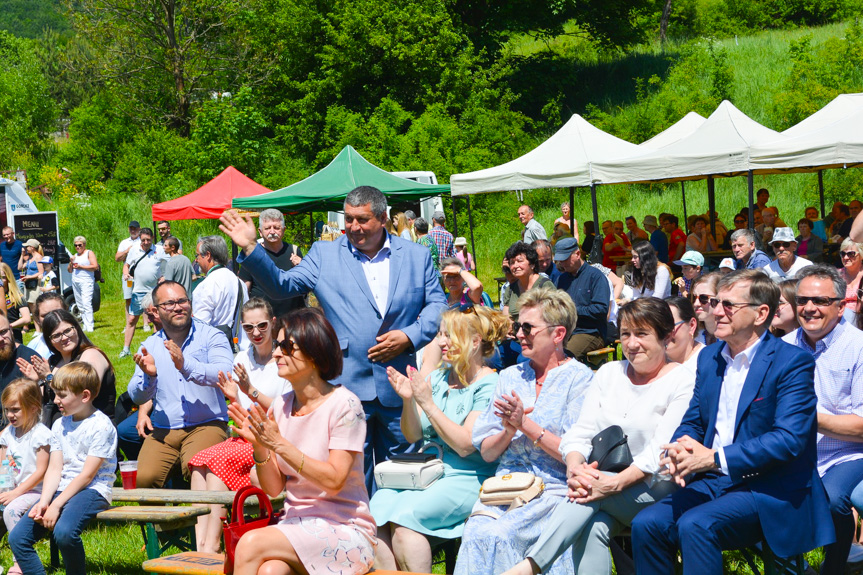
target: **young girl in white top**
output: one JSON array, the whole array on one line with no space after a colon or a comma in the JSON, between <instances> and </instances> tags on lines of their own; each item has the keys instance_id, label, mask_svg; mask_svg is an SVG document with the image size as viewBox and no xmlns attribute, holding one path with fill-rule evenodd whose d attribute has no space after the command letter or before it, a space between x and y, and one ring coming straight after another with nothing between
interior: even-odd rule
<instances>
[{"instance_id":1,"label":"young girl in white top","mask_svg":"<svg viewBox=\"0 0 863 575\"><path fill-rule=\"evenodd\" d=\"M24 378L19 378L9 383L0 396L6 417L10 423L0 434L0 446L3 450L2 460L8 461L14 477L14 489L0 494L0 503L3 507L3 518L6 530L10 532L32 505L38 502L41 496L42 480L48 467L51 431L39 421L41 413L42 395L36 383ZM16 561L8 574L22 574Z\"/></svg>"}]
</instances>

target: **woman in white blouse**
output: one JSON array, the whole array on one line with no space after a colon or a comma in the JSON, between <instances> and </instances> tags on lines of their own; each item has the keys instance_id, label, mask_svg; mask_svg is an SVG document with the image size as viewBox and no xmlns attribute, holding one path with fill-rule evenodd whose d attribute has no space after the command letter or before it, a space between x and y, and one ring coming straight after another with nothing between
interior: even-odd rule
<instances>
[{"instance_id":1,"label":"woman in white blouse","mask_svg":"<svg viewBox=\"0 0 863 575\"><path fill-rule=\"evenodd\" d=\"M623 526L628 526L639 511L674 491L675 485L660 470L660 446L668 441L678 426L690 402L694 384L694 374L685 366L666 360L666 346L671 339L674 319L667 302L654 298L643 298L622 306L619 313L621 345L627 360L606 364L598 370L586 394L578 420L564 435L559 446L567 465L568 497L555 508L539 539L528 551L525 559L508 573L528 575L542 572L571 547L576 573L611 574L612 568L607 543ZM634 463L619 473L599 472L596 463L587 463L592 452L591 439L612 425L619 425L627 436Z\"/></svg>"},{"instance_id":2,"label":"woman in white blouse","mask_svg":"<svg viewBox=\"0 0 863 575\"><path fill-rule=\"evenodd\" d=\"M633 299L652 297L663 299L671 295L671 279L668 267L658 261L655 249L649 242L639 242L632 247L632 262L633 266L632 279Z\"/></svg>"},{"instance_id":3,"label":"woman in white blouse","mask_svg":"<svg viewBox=\"0 0 863 575\"><path fill-rule=\"evenodd\" d=\"M700 352L706 346L695 340L698 329L698 323L693 306L689 299L679 296L674 296L664 300L669 304L674 320L674 327L666 350L666 354L669 361L682 364L695 374L697 367L697 359Z\"/></svg>"}]
</instances>

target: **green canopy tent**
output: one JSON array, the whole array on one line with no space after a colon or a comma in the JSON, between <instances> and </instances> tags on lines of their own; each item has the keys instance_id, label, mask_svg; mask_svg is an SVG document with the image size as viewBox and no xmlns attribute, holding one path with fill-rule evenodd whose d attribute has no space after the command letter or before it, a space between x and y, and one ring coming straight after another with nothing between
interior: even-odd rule
<instances>
[{"instance_id":1,"label":"green canopy tent","mask_svg":"<svg viewBox=\"0 0 863 575\"><path fill-rule=\"evenodd\" d=\"M253 210L274 208L287 212L302 212L314 210L327 211L341 211L346 195L356 187L365 185L374 187L382 191L387 197L399 200L418 200L450 192L450 185L435 185L420 183L393 175L368 162L352 146L348 145L325 168L298 182L273 192L245 198L235 198L232 203L232 207Z\"/></svg>"}]
</instances>

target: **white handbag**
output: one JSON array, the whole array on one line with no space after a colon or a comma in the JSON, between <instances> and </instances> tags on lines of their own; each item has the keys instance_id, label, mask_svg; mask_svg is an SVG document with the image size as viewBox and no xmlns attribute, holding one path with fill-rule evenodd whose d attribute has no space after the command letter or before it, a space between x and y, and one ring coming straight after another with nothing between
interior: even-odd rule
<instances>
[{"instance_id":1,"label":"white handbag","mask_svg":"<svg viewBox=\"0 0 863 575\"><path fill-rule=\"evenodd\" d=\"M431 442L426 444L416 453L395 456L391 459L377 464L374 469L374 475L377 487L382 489L413 490L422 490L427 488L444 475L444 468L442 460L442 447L436 443ZM439 457L435 458L430 454L424 453L428 447L436 448Z\"/></svg>"}]
</instances>

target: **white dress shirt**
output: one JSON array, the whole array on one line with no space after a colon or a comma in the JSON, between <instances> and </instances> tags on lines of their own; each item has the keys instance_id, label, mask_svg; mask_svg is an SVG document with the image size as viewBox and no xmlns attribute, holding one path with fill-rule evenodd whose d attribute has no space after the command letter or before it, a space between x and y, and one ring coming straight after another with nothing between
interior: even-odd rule
<instances>
[{"instance_id":1,"label":"white dress shirt","mask_svg":"<svg viewBox=\"0 0 863 575\"><path fill-rule=\"evenodd\" d=\"M720 468L723 474L729 474L723 447L733 444L738 405L744 384L753 360L758 349L766 336L766 332L755 343L732 358L728 344L724 345L721 354L727 363L719 398L714 438L712 448L718 451L720 460Z\"/></svg>"},{"instance_id":2,"label":"white dress shirt","mask_svg":"<svg viewBox=\"0 0 863 575\"><path fill-rule=\"evenodd\" d=\"M238 340L239 348L244 350L248 348L249 342L241 328L234 325L238 289L242 294L241 305L248 300L248 294L246 286L234 273L222 266L211 270L196 288L193 293L192 306L193 317L211 326L230 325Z\"/></svg>"},{"instance_id":3,"label":"white dress shirt","mask_svg":"<svg viewBox=\"0 0 863 575\"><path fill-rule=\"evenodd\" d=\"M390 259L391 251L389 234L385 232L385 242L377 254L371 258L356 248L348 241L348 245L352 254L361 264L371 292L381 316L386 312L390 279Z\"/></svg>"}]
</instances>

